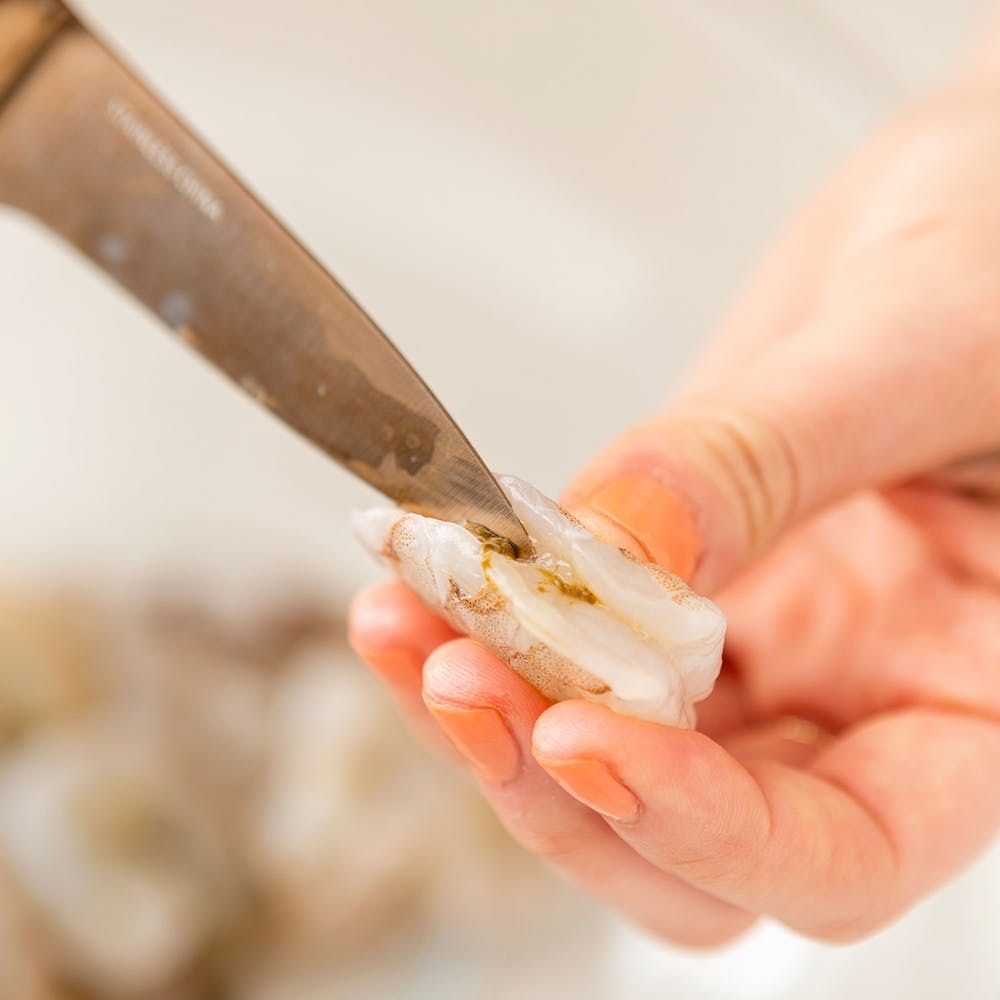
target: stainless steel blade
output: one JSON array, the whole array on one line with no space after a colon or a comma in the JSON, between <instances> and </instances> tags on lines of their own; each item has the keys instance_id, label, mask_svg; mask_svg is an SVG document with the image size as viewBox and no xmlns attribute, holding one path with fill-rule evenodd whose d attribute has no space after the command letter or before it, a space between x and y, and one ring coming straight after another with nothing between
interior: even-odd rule
<instances>
[{"instance_id":1,"label":"stainless steel blade","mask_svg":"<svg viewBox=\"0 0 1000 1000\"><path fill-rule=\"evenodd\" d=\"M449 520L478 522L523 549L529 540L496 481L452 419L406 361L352 298L153 95L59 4L41 0L0 0L0 200L26 211L71 242L272 412L366 481L408 509ZM35 50L24 42L4 52L3 17L15 13L23 31L33 9L39 26Z\"/></svg>"}]
</instances>

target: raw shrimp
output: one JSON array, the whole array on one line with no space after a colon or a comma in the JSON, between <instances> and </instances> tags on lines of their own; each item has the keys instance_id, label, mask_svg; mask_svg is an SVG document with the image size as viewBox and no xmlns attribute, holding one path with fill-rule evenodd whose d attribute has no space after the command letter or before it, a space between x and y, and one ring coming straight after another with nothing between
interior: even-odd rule
<instances>
[{"instance_id":1,"label":"raw shrimp","mask_svg":"<svg viewBox=\"0 0 1000 1000\"><path fill-rule=\"evenodd\" d=\"M498 479L533 542L534 554L528 559L516 559L510 545L478 526L463 526L389 508L372 508L355 514L354 528L363 545L392 567L427 605L443 614L453 627L483 643L546 696L554 700L577 698L603 703L627 715L689 728L695 721L693 704L709 695L721 664L726 619L712 602L694 593L681 579L656 566L637 561L621 550L599 540L571 515L522 480L507 476Z\"/></svg>"}]
</instances>

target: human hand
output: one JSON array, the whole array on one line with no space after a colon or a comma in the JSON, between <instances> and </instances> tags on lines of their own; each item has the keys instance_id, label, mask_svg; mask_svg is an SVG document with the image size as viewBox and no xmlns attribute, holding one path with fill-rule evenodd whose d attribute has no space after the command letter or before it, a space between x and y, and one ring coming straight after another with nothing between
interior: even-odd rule
<instances>
[{"instance_id":1,"label":"human hand","mask_svg":"<svg viewBox=\"0 0 1000 1000\"><path fill-rule=\"evenodd\" d=\"M673 569L716 598L730 620L723 672L692 733L638 721L585 702L550 704L489 652L452 632L398 583L381 584L360 595L352 612L351 638L361 655L390 683L415 725L448 738L471 763L488 798L513 834L584 888L666 938L699 945L723 942L766 913L813 937L842 940L871 933L963 867L1000 828L1000 87L989 73L974 73L897 123L861 155L780 239L685 390L668 411L623 435L592 461L567 491L564 501L602 536Z\"/></svg>"}]
</instances>

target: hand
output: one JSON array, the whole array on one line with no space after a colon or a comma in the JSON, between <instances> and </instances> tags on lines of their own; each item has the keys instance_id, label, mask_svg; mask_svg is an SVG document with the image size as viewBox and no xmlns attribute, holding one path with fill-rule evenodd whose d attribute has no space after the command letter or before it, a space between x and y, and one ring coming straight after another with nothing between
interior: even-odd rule
<instances>
[{"instance_id":1,"label":"hand","mask_svg":"<svg viewBox=\"0 0 1000 1000\"><path fill-rule=\"evenodd\" d=\"M418 727L445 732L476 772L487 797L512 833L582 887L668 939L702 945L724 941L767 913L814 937L843 940L872 932L966 865L1000 828L1000 88L988 73L975 73L894 125L781 237L681 397L667 412L623 435L594 460L565 494L565 501L602 535L693 580L695 588L715 594L731 622L725 662L715 693L699 707L699 731L687 732L637 721L582 701L551 705L495 657L468 639L459 639L398 583L381 584L358 597L350 625L355 648L390 684Z\"/></svg>"}]
</instances>

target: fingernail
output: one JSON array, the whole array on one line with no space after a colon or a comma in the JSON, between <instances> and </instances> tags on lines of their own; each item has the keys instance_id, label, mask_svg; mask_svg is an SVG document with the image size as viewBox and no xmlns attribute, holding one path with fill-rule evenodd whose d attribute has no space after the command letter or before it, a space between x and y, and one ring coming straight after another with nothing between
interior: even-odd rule
<instances>
[{"instance_id":1,"label":"fingernail","mask_svg":"<svg viewBox=\"0 0 1000 1000\"><path fill-rule=\"evenodd\" d=\"M637 819L640 809L639 799L612 772L604 762L591 759L563 760L556 761L539 759L539 762L552 777L573 796L600 813L620 822L627 822Z\"/></svg>"},{"instance_id":2,"label":"fingernail","mask_svg":"<svg viewBox=\"0 0 1000 1000\"><path fill-rule=\"evenodd\" d=\"M382 649L365 648L352 643L353 647L360 657L385 681L394 688L408 682L412 683L414 676L419 677L423 667L422 658L415 652L404 648Z\"/></svg>"},{"instance_id":3,"label":"fingernail","mask_svg":"<svg viewBox=\"0 0 1000 1000\"><path fill-rule=\"evenodd\" d=\"M490 707L474 708L464 708L427 703L428 709L457 749L467 758L477 772L487 781L502 784L512 780L518 773L520 766L520 752L510 731L498 711Z\"/></svg>"},{"instance_id":4,"label":"fingernail","mask_svg":"<svg viewBox=\"0 0 1000 1000\"><path fill-rule=\"evenodd\" d=\"M586 502L586 506L600 517L606 518L615 528L634 539L636 546L626 546L685 579L690 579L696 567L701 545L694 516L683 496L648 475L630 474L610 481L597 489Z\"/></svg>"}]
</instances>

